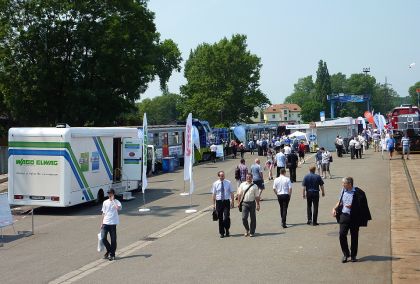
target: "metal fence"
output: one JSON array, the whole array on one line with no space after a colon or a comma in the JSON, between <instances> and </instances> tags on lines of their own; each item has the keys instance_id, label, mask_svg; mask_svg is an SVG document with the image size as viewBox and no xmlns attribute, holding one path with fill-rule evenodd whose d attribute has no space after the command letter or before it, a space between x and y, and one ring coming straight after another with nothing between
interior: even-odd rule
<instances>
[{"instance_id":1,"label":"metal fence","mask_svg":"<svg viewBox=\"0 0 420 284\"><path fill-rule=\"evenodd\" d=\"M0 146L0 174L6 174L8 170L8 147Z\"/></svg>"}]
</instances>

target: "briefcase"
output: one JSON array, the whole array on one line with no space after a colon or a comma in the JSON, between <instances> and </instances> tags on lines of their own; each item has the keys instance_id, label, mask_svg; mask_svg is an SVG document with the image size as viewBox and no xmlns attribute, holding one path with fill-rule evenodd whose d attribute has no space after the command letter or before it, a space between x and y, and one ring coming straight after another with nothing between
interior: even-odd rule
<instances>
[{"instance_id":1,"label":"briefcase","mask_svg":"<svg viewBox=\"0 0 420 284\"><path fill-rule=\"evenodd\" d=\"M218 219L218 215L216 209L213 209L212 215L212 219L213 221L217 221Z\"/></svg>"}]
</instances>

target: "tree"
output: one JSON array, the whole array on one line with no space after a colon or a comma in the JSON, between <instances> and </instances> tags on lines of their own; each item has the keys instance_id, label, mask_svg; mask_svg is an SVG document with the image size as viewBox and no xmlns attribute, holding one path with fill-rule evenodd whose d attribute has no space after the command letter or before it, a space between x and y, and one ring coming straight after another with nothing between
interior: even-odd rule
<instances>
[{"instance_id":1,"label":"tree","mask_svg":"<svg viewBox=\"0 0 420 284\"><path fill-rule=\"evenodd\" d=\"M331 75L330 79L331 85L331 92L332 94L345 93L347 88L347 82L346 75L340 72L332 75Z\"/></svg>"},{"instance_id":2,"label":"tree","mask_svg":"<svg viewBox=\"0 0 420 284\"><path fill-rule=\"evenodd\" d=\"M324 108L323 104L317 101L313 100L307 100L303 105L301 109L302 119L303 121L308 122L315 121L319 121L320 117L320 112L324 110Z\"/></svg>"},{"instance_id":3,"label":"tree","mask_svg":"<svg viewBox=\"0 0 420 284\"><path fill-rule=\"evenodd\" d=\"M236 122L248 122L251 116L255 116L254 107L258 106L262 107L270 102L264 93L259 89L260 71L261 67L260 58L252 54L247 50L246 35L234 35L229 39L225 38L216 43L211 45L206 43L200 45L194 50L192 50L185 65L184 75L187 80L187 84L181 86L182 104L180 108L182 116L185 117L191 111L195 117L209 121L212 126L220 122L226 125Z\"/></svg>"},{"instance_id":4,"label":"tree","mask_svg":"<svg viewBox=\"0 0 420 284\"><path fill-rule=\"evenodd\" d=\"M332 89L331 88L331 84L330 77L327 66L326 62L320 60L318 64L318 69L316 73L317 77L315 83L315 90L316 88L315 97L316 101L320 102L323 106L327 114L328 107L327 96L331 94Z\"/></svg>"},{"instance_id":5,"label":"tree","mask_svg":"<svg viewBox=\"0 0 420 284\"><path fill-rule=\"evenodd\" d=\"M417 89L420 89L420 81L419 81L414 84L414 85L410 87L408 91L410 99L410 103L413 105L418 105L419 101L419 96L416 92Z\"/></svg>"},{"instance_id":6,"label":"tree","mask_svg":"<svg viewBox=\"0 0 420 284\"><path fill-rule=\"evenodd\" d=\"M152 99L145 99L137 105L138 109L139 117L142 117L145 112L147 113L147 119L149 124L159 125L160 124L167 124L174 123L177 119L179 115L177 108L180 98L178 94L167 93L160 96L156 97Z\"/></svg>"},{"instance_id":7,"label":"tree","mask_svg":"<svg viewBox=\"0 0 420 284\"><path fill-rule=\"evenodd\" d=\"M302 107L305 102L309 100L313 100L314 98L315 86L313 82L312 76L308 76L303 78L298 79L298 81L294 86L294 92L285 99L284 103L294 103Z\"/></svg>"},{"instance_id":8,"label":"tree","mask_svg":"<svg viewBox=\"0 0 420 284\"><path fill-rule=\"evenodd\" d=\"M24 1L2 0L0 10L0 88L6 105L17 124L24 125L53 125L58 122L67 122L72 125L108 125L115 122L122 113L135 109L135 103L156 75L160 76L161 88L164 90L172 70L179 70L180 54L176 45L170 40L161 42L154 23L154 14L147 9L147 1L139 0L104 1L100 0L84 1L69 1L41 0Z\"/></svg>"}]
</instances>

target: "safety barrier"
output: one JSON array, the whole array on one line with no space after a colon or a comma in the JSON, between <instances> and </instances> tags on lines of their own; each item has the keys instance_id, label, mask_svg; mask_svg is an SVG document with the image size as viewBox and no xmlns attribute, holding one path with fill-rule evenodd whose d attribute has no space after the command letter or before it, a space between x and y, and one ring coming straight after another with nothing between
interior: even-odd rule
<instances>
[{"instance_id":1,"label":"safety barrier","mask_svg":"<svg viewBox=\"0 0 420 284\"><path fill-rule=\"evenodd\" d=\"M34 234L34 208L22 209L14 210L14 214L12 214L8 201L7 194L0 194L0 247L4 246L3 245L2 240L4 239L3 232L3 228L10 226L12 227L15 235L16 235L16 231L14 225L29 216L31 216L31 231L18 231L16 236L22 237L26 237L30 236Z\"/></svg>"}]
</instances>

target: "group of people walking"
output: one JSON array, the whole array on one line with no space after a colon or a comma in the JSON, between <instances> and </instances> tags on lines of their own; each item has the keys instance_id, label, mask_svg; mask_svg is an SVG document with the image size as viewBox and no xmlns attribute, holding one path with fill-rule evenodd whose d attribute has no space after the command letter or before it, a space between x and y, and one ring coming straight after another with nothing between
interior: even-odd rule
<instances>
[{"instance_id":1,"label":"group of people walking","mask_svg":"<svg viewBox=\"0 0 420 284\"><path fill-rule=\"evenodd\" d=\"M213 207L217 215L218 226L220 238L230 237L230 229L231 225L230 210L235 207L235 202L241 213L242 223L245 230L244 237L255 237L257 221L256 216L261 207L262 194L265 189L263 170L260 160L256 158L249 171L243 157L235 170L236 187L225 177L225 171L217 172L218 179L213 183L211 188ZM332 214L340 225L340 245L343 253L342 262L347 262L349 257L353 261L357 261L358 239L359 226L367 226L367 221L371 219L366 196L360 188L354 187L352 177L346 177L342 179L343 185L338 202L332 210ZM267 149L267 160L265 167L269 172L269 180L273 179L272 188L279 204L281 226L288 229L287 216L289 203L293 192L293 185L296 181L296 170L299 158L289 144L276 149L276 155L272 149ZM306 199L307 209L306 220L308 225L318 226L318 210L320 196L325 197L324 180L327 173L331 176L329 165L332 161L331 153L322 146L315 155L316 165L309 167L309 173L303 177L302 185L302 198ZM115 261L115 253L117 245L117 235L116 228L119 222L118 212L122 207L120 202L115 199L115 191L111 188L108 192L109 198L104 201L102 208L103 215L101 224L102 240L106 250L104 258ZM351 248L348 247L347 238L348 230L351 235ZM275 180L272 171L274 167L278 168ZM290 172L289 177L286 176L286 167ZM109 233L111 242L106 239Z\"/></svg>"},{"instance_id":2,"label":"group of people walking","mask_svg":"<svg viewBox=\"0 0 420 284\"><path fill-rule=\"evenodd\" d=\"M265 189L263 173L265 168L268 172L268 180L274 179L272 188L279 204L281 226L287 229L287 213L289 204L293 191L293 184L296 180L296 169L298 165L299 158L289 144L279 147L274 155L273 149L267 149L267 160L263 168L259 158L255 159L249 170L243 158L235 169L236 186L232 185L230 181L225 179L224 171L218 171L218 180L213 183L211 191L214 209L217 213L219 233L220 238L229 237L231 224L230 215L230 209L235 208L235 202L241 213L242 223L245 230L244 237L251 237L255 235L257 222L256 216L261 207L262 194ZM347 262L348 258L357 262L358 228L367 224L367 220L371 219L366 197L363 191L353 186L353 180L350 176L342 179L343 180L343 188L338 202L332 211L332 215L336 217L340 226L340 243L343 254L342 262ZM330 165L333 159L331 153L322 146L315 155L316 165L309 167L309 173L304 176L302 183L302 198L306 200L307 205L306 224L318 227L318 218L319 198L325 196L324 180L328 175L331 179ZM342 156L342 139L338 136L338 155ZM351 236L351 251L347 243L347 234L350 229ZM273 177L273 168L276 168L276 178ZM290 172L288 177L285 172L288 167Z\"/></svg>"},{"instance_id":3,"label":"group of people walking","mask_svg":"<svg viewBox=\"0 0 420 284\"><path fill-rule=\"evenodd\" d=\"M230 209L235 208L235 200L241 213L242 223L245 230L244 237L254 237L256 230L256 212L260 210L261 193L264 188L260 188L260 178L256 183L253 179L253 173L249 172L245 172L245 180L238 185L236 199L235 194L236 189L229 180L226 180L224 171L217 172L218 178L213 184L211 189L213 206L217 214L218 225L220 238L229 237L231 224L230 213ZM352 261L357 261L358 236L359 226L367 226L367 221L371 219L366 197L362 190L353 186L353 178L347 177L343 179L343 188L340 194L339 200L332 210L332 215L337 218L340 228L340 243L343 254L342 263L346 262L350 256ZM320 195L325 196L324 182L322 178L315 173L317 166L311 166L308 173L304 178L302 182L302 196L307 202L307 225L318 226L318 211ZM293 191L293 187L290 178L286 176L286 170L282 167L278 177L273 180L273 191L277 198L279 204L281 225L284 228L288 228L287 223L287 215L288 207ZM347 236L349 229L351 234L351 248L350 251L347 242Z\"/></svg>"}]
</instances>

